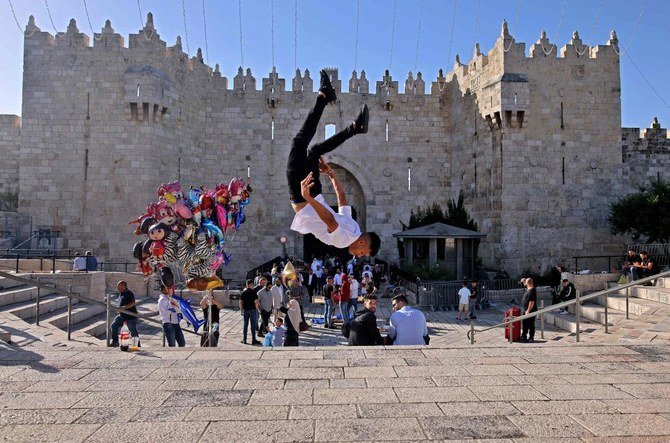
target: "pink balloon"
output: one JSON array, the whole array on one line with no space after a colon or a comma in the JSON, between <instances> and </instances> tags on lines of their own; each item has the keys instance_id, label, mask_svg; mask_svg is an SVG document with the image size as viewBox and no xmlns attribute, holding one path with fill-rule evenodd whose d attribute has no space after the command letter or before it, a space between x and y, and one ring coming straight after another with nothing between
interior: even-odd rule
<instances>
[{"instance_id":1,"label":"pink balloon","mask_svg":"<svg viewBox=\"0 0 670 443\"><path fill-rule=\"evenodd\" d=\"M176 211L179 216L184 219L188 219L192 218L192 212L184 202L183 200L178 200L176 203Z\"/></svg>"},{"instance_id":2,"label":"pink balloon","mask_svg":"<svg viewBox=\"0 0 670 443\"><path fill-rule=\"evenodd\" d=\"M221 230L225 232L227 228L228 225L227 212L223 205L217 205L216 208L217 217Z\"/></svg>"}]
</instances>

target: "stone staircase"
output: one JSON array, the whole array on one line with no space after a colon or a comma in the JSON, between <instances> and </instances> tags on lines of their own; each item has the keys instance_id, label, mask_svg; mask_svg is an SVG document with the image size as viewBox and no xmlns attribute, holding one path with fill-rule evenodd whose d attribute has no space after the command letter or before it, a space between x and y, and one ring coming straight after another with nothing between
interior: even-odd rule
<instances>
[{"instance_id":1,"label":"stone staircase","mask_svg":"<svg viewBox=\"0 0 670 443\"><path fill-rule=\"evenodd\" d=\"M98 308L78 301L74 298L72 310L73 325L71 329L73 341L67 341L67 297L43 290L40 295L40 325L36 325L37 309L37 288L27 286L12 279L0 277L0 339L22 345L38 341L47 341L55 346L70 344L74 346L82 345L87 346L101 344L100 340L83 333L77 329L77 323L100 313Z\"/></svg>"},{"instance_id":2,"label":"stone staircase","mask_svg":"<svg viewBox=\"0 0 670 443\"><path fill-rule=\"evenodd\" d=\"M593 332L604 328L605 322L605 302L609 310L607 316L610 329L620 327L630 330L648 328L654 328L646 318L658 315L664 316L670 313L670 278L659 278L655 286L637 286L630 289L630 296L628 302L629 319L626 321L626 298L625 289L606 296L600 296L595 300L590 300L583 303L580 312L581 332ZM576 306L570 306L568 314L552 313L545 315L545 322L571 333L576 333L577 327L575 312ZM607 288L616 287L616 283L610 283Z\"/></svg>"}]
</instances>

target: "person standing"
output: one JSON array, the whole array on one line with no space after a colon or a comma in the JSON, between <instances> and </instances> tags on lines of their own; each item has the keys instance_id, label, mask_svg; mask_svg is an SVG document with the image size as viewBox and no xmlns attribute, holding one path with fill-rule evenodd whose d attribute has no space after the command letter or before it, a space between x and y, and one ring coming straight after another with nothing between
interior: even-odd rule
<instances>
[{"instance_id":1,"label":"person standing","mask_svg":"<svg viewBox=\"0 0 670 443\"><path fill-rule=\"evenodd\" d=\"M465 317L469 302L471 293L467 287L467 283L465 280L462 284L462 288L458 291L459 301L458 313L456 318L459 320L461 319L461 313L465 319Z\"/></svg>"},{"instance_id":2,"label":"person standing","mask_svg":"<svg viewBox=\"0 0 670 443\"><path fill-rule=\"evenodd\" d=\"M137 330L137 317L131 315L120 311L110 326L111 338L111 347L119 347L119 331L125 321L130 331L132 337L137 337L139 342L139 336ZM127 281L119 281L117 284L117 289L119 293L119 308L130 312L137 313L136 302L134 294L127 286Z\"/></svg>"},{"instance_id":3,"label":"person standing","mask_svg":"<svg viewBox=\"0 0 670 443\"><path fill-rule=\"evenodd\" d=\"M273 314L275 319L277 318L279 313L279 308L283 307L284 299L284 291L280 277L274 280L275 284L272 286L271 290L273 298Z\"/></svg>"},{"instance_id":4,"label":"person standing","mask_svg":"<svg viewBox=\"0 0 670 443\"><path fill-rule=\"evenodd\" d=\"M345 276L341 278L342 284L340 291L340 297L339 306L342 317L344 323L349 323L349 302L351 295L351 284L348 277Z\"/></svg>"},{"instance_id":5,"label":"person standing","mask_svg":"<svg viewBox=\"0 0 670 443\"><path fill-rule=\"evenodd\" d=\"M335 328L332 321L333 309L333 305L332 296L335 289L333 284L334 280L332 276L328 276L326 284L323 289L324 307L324 328Z\"/></svg>"},{"instance_id":6,"label":"person standing","mask_svg":"<svg viewBox=\"0 0 670 443\"><path fill-rule=\"evenodd\" d=\"M161 288L161 294L159 297L158 303L159 313L161 317L163 330L169 347L174 347L176 343L180 347L185 347L185 340L183 332L179 324L180 320L175 306L178 306L178 303L172 299L172 291L163 285Z\"/></svg>"},{"instance_id":7,"label":"person standing","mask_svg":"<svg viewBox=\"0 0 670 443\"><path fill-rule=\"evenodd\" d=\"M247 345L247 332L250 328L252 339L252 345L258 345L262 343L256 339L256 326L258 322L258 311L260 304L257 296L253 289L253 280L249 279L246 282L246 288L241 292L239 304L241 313L243 317L243 338L242 343Z\"/></svg>"},{"instance_id":8,"label":"person standing","mask_svg":"<svg viewBox=\"0 0 670 443\"><path fill-rule=\"evenodd\" d=\"M527 288L522 299L522 303L523 316L537 311L537 295L535 286L532 278L527 278L525 282L526 288ZM520 342L534 343L535 327L535 316L527 319L522 320L522 332Z\"/></svg>"},{"instance_id":9,"label":"person standing","mask_svg":"<svg viewBox=\"0 0 670 443\"><path fill-rule=\"evenodd\" d=\"M317 280L316 293L320 295L323 293L323 286L325 286L326 282L326 275L324 271L324 268L319 264L318 263L315 273L317 277Z\"/></svg>"},{"instance_id":10,"label":"person standing","mask_svg":"<svg viewBox=\"0 0 670 443\"><path fill-rule=\"evenodd\" d=\"M273 303L272 284L266 280L264 287L259 290L257 294L259 299L261 321L261 325L259 329L259 335L264 336L266 331L269 324L269 320L272 313L273 307Z\"/></svg>"},{"instance_id":11,"label":"person standing","mask_svg":"<svg viewBox=\"0 0 670 443\"><path fill-rule=\"evenodd\" d=\"M284 342L283 346L299 347L299 326L302 316L301 310L299 304L296 299L291 299L288 303L287 307L281 307L280 310L282 313L286 314L285 319L286 334L284 338Z\"/></svg>"},{"instance_id":12,"label":"person standing","mask_svg":"<svg viewBox=\"0 0 670 443\"><path fill-rule=\"evenodd\" d=\"M478 294L478 283L475 279L471 283L470 295L468 303L468 315L469 319L476 319L475 311Z\"/></svg>"},{"instance_id":13,"label":"person standing","mask_svg":"<svg viewBox=\"0 0 670 443\"><path fill-rule=\"evenodd\" d=\"M219 334L220 320L220 311L223 307L223 303L219 301L211 292L201 299L200 304L201 308L203 311L205 321L203 329L203 339L207 339L207 347L216 347L218 343L220 332ZM209 312L211 306L212 334L211 338L209 335ZM206 341L201 339L201 345L205 345Z\"/></svg>"},{"instance_id":14,"label":"person standing","mask_svg":"<svg viewBox=\"0 0 670 443\"><path fill-rule=\"evenodd\" d=\"M427 325L425 315L419 310L413 308L408 305L407 298L403 295L398 295L392 298L392 308L394 311L390 318L390 326L388 332L389 339L393 340L393 345L422 345L426 344L428 333Z\"/></svg>"},{"instance_id":15,"label":"person standing","mask_svg":"<svg viewBox=\"0 0 670 443\"><path fill-rule=\"evenodd\" d=\"M310 303L312 302L312 298L315 292L317 284L317 277L311 267L308 272L307 281L307 288L310 299Z\"/></svg>"},{"instance_id":16,"label":"person standing","mask_svg":"<svg viewBox=\"0 0 670 443\"><path fill-rule=\"evenodd\" d=\"M337 268L333 277L334 286L342 286L342 280L341 269L339 268Z\"/></svg>"},{"instance_id":17,"label":"person standing","mask_svg":"<svg viewBox=\"0 0 670 443\"><path fill-rule=\"evenodd\" d=\"M358 308L359 286L358 282L352 273L348 276L348 280L350 284L350 294L348 303L347 307L347 311L349 319L353 319Z\"/></svg>"}]
</instances>

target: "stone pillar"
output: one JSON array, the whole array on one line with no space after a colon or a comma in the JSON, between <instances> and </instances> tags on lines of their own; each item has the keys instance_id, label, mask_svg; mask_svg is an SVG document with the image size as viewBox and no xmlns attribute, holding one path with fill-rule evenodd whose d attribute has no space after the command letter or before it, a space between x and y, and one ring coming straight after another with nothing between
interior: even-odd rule
<instances>
[{"instance_id":1,"label":"stone pillar","mask_svg":"<svg viewBox=\"0 0 670 443\"><path fill-rule=\"evenodd\" d=\"M406 265L410 265L413 261L413 239L409 239L407 237L404 241L405 255L405 259Z\"/></svg>"},{"instance_id":2,"label":"stone pillar","mask_svg":"<svg viewBox=\"0 0 670 443\"><path fill-rule=\"evenodd\" d=\"M436 264L437 260L437 240L436 238L432 238L430 239L429 240L429 263L430 267L432 267Z\"/></svg>"},{"instance_id":3,"label":"stone pillar","mask_svg":"<svg viewBox=\"0 0 670 443\"><path fill-rule=\"evenodd\" d=\"M455 241L455 246L456 268L456 274L455 279L463 279L463 264L464 240L456 238Z\"/></svg>"}]
</instances>

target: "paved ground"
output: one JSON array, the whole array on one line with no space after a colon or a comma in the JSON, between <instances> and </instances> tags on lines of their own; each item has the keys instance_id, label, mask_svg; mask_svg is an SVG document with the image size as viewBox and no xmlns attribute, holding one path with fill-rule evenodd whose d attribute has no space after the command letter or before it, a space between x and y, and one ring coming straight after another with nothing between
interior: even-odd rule
<instances>
[{"instance_id":1,"label":"paved ground","mask_svg":"<svg viewBox=\"0 0 670 443\"><path fill-rule=\"evenodd\" d=\"M577 345L564 343L402 348L395 349L330 347L268 350L226 344L220 349L146 349L137 353L123 353L118 350L77 346L58 348L39 342L24 347L0 346L0 440L7 441L275 441L345 441L483 439L502 441L666 441L670 441L670 347L655 345Z\"/></svg>"}]
</instances>

